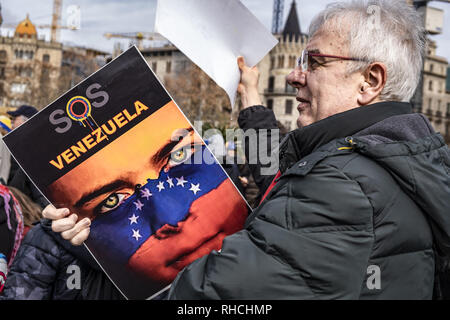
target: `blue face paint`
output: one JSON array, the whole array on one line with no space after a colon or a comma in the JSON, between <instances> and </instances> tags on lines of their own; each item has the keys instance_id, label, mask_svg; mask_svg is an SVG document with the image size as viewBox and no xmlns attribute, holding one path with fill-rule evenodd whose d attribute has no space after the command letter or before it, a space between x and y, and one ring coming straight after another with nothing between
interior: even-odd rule
<instances>
[{"instance_id":1,"label":"blue face paint","mask_svg":"<svg viewBox=\"0 0 450 320\"><path fill-rule=\"evenodd\" d=\"M218 187L227 177L220 165L214 162L213 164L202 163L198 164L181 164L172 168L167 172L161 171L158 179L148 179L146 184L141 187L115 209L103 214L99 214L92 222L90 235L87 243L90 250L102 260L126 265L129 259L148 238L166 224L174 226L187 218L191 206L194 201ZM203 146L198 152L203 152L207 147Z\"/></svg>"}]
</instances>

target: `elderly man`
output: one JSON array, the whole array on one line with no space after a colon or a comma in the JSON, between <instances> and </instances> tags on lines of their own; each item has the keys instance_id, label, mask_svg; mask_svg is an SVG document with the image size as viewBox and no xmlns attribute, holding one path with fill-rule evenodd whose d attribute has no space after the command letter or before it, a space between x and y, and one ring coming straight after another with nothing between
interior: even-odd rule
<instances>
[{"instance_id":1,"label":"elderly man","mask_svg":"<svg viewBox=\"0 0 450 320\"><path fill-rule=\"evenodd\" d=\"M332 4L314 18L310 27L310 39L298 65L288 77L289 83L297 89L299 129L290 133L280 147L280 171L267 190L264 200L247 220L245 229L224 239L221 252L214 252L197 260L182 271L173 283L169 295L171 299L429 299L433 297L436 264L441 256L450 254L450 153L441 136L435 133L424 115L412 113L410 100L417 86L423 59L424 36L417 13L403 1L379 0ZM261 106L257 89L258 70L246 67L240 59L242 75L239 91L245 108L240 115L239 122L242 128L277 128L273 112ZM54 219L53 228L75 244L83 242L89 234L89 228L82 227L83 220L75 225L76 215L66 218L68 211L49 207L44 211L47 217Z\"/></svg>"}]
</instances>

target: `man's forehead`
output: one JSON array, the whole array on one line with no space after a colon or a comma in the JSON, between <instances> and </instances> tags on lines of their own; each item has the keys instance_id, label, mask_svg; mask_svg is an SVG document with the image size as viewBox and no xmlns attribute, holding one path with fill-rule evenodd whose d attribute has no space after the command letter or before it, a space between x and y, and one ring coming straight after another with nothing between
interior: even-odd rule
<instances>
[{"instance_id":1,"label":"man's forehead","mask_svg":"<svg viewBox=\"0 0 450 320\"><path fill-rule=\"evenodd\" d=\"M309 52L328 54L335 53L333 54L344 53L348 45L348 43L342 34L333 29L327 29L323 28L314 34L314 35L308 42L306 48Z\"/></svg>"}]
</instances>

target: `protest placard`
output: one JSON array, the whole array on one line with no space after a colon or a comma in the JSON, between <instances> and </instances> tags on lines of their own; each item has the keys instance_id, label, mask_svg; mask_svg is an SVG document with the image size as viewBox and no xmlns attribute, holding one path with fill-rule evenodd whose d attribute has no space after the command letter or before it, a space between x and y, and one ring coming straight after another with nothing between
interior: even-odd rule
<instances>
[{"instance_id":1,"label":"protest placard","mask_svg":"<svg viewBox=\"0 0 450 320\"><path fill-rule=\"evenodd\" d=\"M211 251L220 249L224 237L241 229L248 214L248 206L242 196L206 146L204 142L158 80L138 50L134 46L70 90L4 138L5 143L22 168L49 201L57 207L67 207L81 219L88 217L92 220L90 235L85 244L103 270L127 299L142 299L152 297L170 284L182 268Z\"/></svg>"}]
</instances>

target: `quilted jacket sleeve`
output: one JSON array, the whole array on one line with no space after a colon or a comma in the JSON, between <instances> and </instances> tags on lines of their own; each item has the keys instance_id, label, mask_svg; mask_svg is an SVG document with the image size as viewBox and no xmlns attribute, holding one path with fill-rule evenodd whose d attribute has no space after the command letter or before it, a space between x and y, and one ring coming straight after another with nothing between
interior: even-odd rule
<instances>
[{"instance_id":1,"label":"quilted jacket sleeve","mask_svg":"<svg viewBox=\"0 0 450 320\"><path fill-rule=\"evenodd\" d=\"M260 150L252 150L252 146L258 146L258 148L263 148L262 138L266 140L267 152L268 155L278 144L280 137L272 135L276 132L271 130L278 128L275 116L273 111L263 106L252 106L252 107L244 109L240 112L238 120L239 125L245 134L244 139L245 154L250 170L255 182L259 189L261 194L264 194L276 174L276 169L273 174L265 174L264 170L271 172L270 168L274 161L268 162L261 158ZM276 141L276 145L272 145L274 141Z\"/></svg>"},{"instance_id":2,"label":"quilted jacket sleeve","mask_svg":"<svg viewBox=\"0 0 450 320\"><path fill-rule=\"evenodd\" d=\"M27 300L45 300L51 298L60 258L58 258L60 253L56 244L52 245L53 240L42 230L40 225L37 225L28 232L21 245L8 274L4 290L0 299Z\"/></svg>"},{"instance_id":3,"label":"quilted jacket sleeve","mask_svg":"<svg viewBox=\"0 0 450 320\"><path fill-rule=\"evenodd\" d=\"M266 199L247 221L247 229L225 238L221 252L214 252L197 260L182 271L172 285L168 299L358 299L367 274L367 266L373 243L372 206L357 182L349 178L341 171L331 166L318 164L307 176L288 175L282 178L274 188Z\"/></svg>"}]
</instances>

